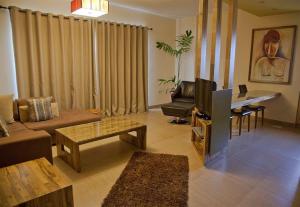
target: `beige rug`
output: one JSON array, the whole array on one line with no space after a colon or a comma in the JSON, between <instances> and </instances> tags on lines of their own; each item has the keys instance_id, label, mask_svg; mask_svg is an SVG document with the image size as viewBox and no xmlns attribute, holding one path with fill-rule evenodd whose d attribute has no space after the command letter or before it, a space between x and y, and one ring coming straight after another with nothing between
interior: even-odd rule
<instances>
[{"instance_id":1,"label":"beige rug","mask_svg":"<svg viewBox=\"0 0 300 207\"><path fill-rule=\"evenodd\" d=\"M188 194L188 180L189 170L188 159L186 156L182 156L162 154L156 154L140 152L135 152L124 170L111 190L109 194L102 204L103 207L115 207L120 206L125 207L129 206L148 207L162 206L167 207L183 207L187 206Z\"/></svg>"}]
</instances>

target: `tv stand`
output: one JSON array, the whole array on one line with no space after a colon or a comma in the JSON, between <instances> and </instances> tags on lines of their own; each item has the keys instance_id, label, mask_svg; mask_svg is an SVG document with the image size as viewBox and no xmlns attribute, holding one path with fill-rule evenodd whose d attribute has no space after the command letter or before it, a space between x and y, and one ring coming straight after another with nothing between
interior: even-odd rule
<instances>
[{"instance_id":1,"label":"tv stand","mask_svg":"<svg viewBox=\"0 0 300 207\"><path fill-rule=\"evenodd\" d=\"M197 150L201 156L204 164L205 165L219 158L223 154L227 147L230 136L230 122L231 110L232 90L222 90L218 91L213 91L212 96L210 117L202 113L196 109L193 111L192 122L192 141Z\"/></svg>"},{"instance_id":2,"label":"tv stand","mask_svg":"<svg viewBox=\"0 0 300 207\"><path fill-rule=\"evenodd\" d=\"M209 115L202 113L198 111L197 113L196 111L196 116L201 119L206 120L211 120L211 117Z\"/></svg>"}]
</instances>

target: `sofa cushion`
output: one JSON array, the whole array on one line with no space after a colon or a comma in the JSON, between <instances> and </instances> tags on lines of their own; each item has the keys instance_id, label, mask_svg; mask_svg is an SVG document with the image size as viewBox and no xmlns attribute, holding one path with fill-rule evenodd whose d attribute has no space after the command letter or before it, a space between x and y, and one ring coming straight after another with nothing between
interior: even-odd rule
<instances>
[{"instance_id":1,"label":"sofa cushion","mask_svg":"<svg viewBox=\"0 0 300 207\"><path fill-rule=\"evenodd\" d=\"M58 103L51 103L51 108L54 119L56 117L59 117L59 110Z\"/></svg>"},{"instance_id":2,"label":"sofa cushion","mask_svg":"<svg viewBox=\"0 0 300 207\"><path fill-rule=\"evenodd\" d=\"M19 118L22 123L30 121L29 120L29 107L27 106L20 106L19 109Z\"/></svg>"},{"instance_id":3,"label":"sofa cushion","mask_svg":"<svg viewBox=\"0 0 300 207\"><path fill-rule=\"evenodd\" d=\"M9 135L8 129L6 123L6 122L0 115L0 138L3 137L8 137Z\"/></svg>"},{"instance_id":4,"label":"sofa cushion","mask_svg":"<svg viewBox=\"0 0 300 207\"><path fill-rule=\"evenodd\" d=\"M29 113L29 117L30 121L36 122L49 120L53 118L52 110L51 107L51 103L52 97L48 97L46 98L28 99Z\"/></svg>"},{"instance_id":5,"label":"sofa cushion","mask_svg":"<svg viewBox=\"0 0 300 207\"><path fill-rule=\"evenodd\" d=\"M13 102L13 95L1 95L0 98L0 114L7 123L11 123L14 122Z\"/></svg>"},{"instance_id":6,"label":"sofa cushion","mask_svg":"<svg viewBox=\"0 0 300 207\"><path fill-rule=\"evenodd\" d=\"M18 122L13 122L15 123L9 124L7 125L9 133L12 134L17 132L29 130L29 129L26 128L22 123Z\"/></svg>"},{"instance_id":7,"label":"sofa cushion","mask_svg":"<svg viewBox=\"0 0 300 207\"><path fill-rule=\"evenodd\" d=\"M44 130L53 135L54 135L55 131L53 130L60 128L87 123L91 122L100 121L101 117L98 115L91 113L87 111L69 111L65 112L60 112L60 117L45 121L37 122L27 122L23 124L29 129L36 130Z\"/></svg>"},{"instance_id":8,"label":"sofa cushion","mask_svg":"<svg viewBox=\"0 0 300 207\"><path fill-rule=\"evenodd\" d=\"M28 102L27 100L29 99L22 98L20 99L15 99L13 104L14 116L14 120L18 121L20 120L19 109L20 106L28 106ZM53 96L51 102L52 103L56 102L55 101L55 99Z\"/></svg>"}]
</instances>

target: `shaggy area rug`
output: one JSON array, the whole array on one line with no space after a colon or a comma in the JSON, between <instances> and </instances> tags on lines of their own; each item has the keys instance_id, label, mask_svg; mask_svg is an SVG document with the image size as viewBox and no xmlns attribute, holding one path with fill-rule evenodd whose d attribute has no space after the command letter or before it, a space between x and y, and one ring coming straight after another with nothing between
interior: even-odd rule
<instances>
[{"instance_id":1,"label":"shaggy area rug","mask_svg":"<svg viewBox=\"0 0 300 207\"><path fill-rule=\"evenodd\" d=\"M119 178L102 204L103 207L114 207L123 206L129 207L133 206L140 207L183 207L187 206L188 194L188 180L189 168L188 159L186 156L182 156L162 154L158 154L139 152L135 152Z\"/></svg>"}]
</instances>

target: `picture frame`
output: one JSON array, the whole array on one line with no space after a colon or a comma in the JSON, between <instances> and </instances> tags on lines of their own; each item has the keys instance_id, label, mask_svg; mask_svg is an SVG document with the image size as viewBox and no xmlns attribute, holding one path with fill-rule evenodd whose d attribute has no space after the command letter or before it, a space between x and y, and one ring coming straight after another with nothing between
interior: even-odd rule
<instances>
[{"instance_id":1,"label":"picture frame","mask_svg":"<svg viewBox=\"0 0 300 207\"><path fill-rule=\"evenodd\" d=\"M274 84L290 84L291 82L293 67L297 29L297 25L292 25L290 26L271 27L265 28L257 28L252 30L251 54L250 56L249 79L248 77L249 82L267 83Z\"/></svg>"}]
</instances>

